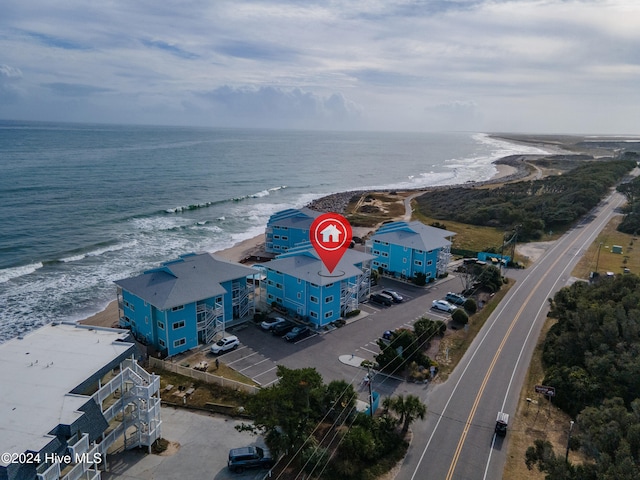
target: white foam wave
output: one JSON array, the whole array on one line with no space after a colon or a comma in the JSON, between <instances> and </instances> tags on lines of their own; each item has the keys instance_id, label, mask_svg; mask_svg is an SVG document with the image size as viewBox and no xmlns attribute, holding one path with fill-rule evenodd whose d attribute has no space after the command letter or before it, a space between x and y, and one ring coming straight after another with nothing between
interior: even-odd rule
<instances>
[{"instance_id":1,"label":"white foam wave","mask_svg":"<svg viewBox=\"0 0 640 480\"><path fill-rule=\"evenodd\" d=\"M268 190L262 190L262 191L249 195L250 198L261 198L266 196L270 194L270 191Z\"/></svg>"},{"instance_id":2,"label":"white foam wave","mask_svg":"<svg viewBox=\"0 0 640 480\"><path fill-rule=\"evenodd\" d=\"M43 267L43 263L40 262L32 263L32 264L9 268L0 270L0 283L4 283L12 279L18 278L33 273L39 269Z\"/></svg>"},{"instance_id":3,"label":"white foam wave","mask_svg":"<svg viewBox=\"0 0 640 480\"><path fill-rule=\"evenodd\" d=\"M106 253L118 251L134 247L138 242L134 240L134 241L107 246L87 253L87 257L94 257L102 255Z\"/></svg>"}]
</instances>

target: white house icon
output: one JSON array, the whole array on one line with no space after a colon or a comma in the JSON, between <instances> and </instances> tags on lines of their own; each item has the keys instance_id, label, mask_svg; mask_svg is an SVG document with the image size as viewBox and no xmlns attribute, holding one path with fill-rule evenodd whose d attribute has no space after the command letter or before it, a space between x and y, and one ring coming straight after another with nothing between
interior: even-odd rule
<instances>
[{"instance_id":1,"label":"white house icon","mask_svg":"<svg viewBox=\"0 0 640 480\"><path fill-rule=\"evenodd\" d=\"M324 228L320 233L322 236L322 243L340 243L340 237L343 233L333 224L331 224Z\"/></svg>"}]
</instances>

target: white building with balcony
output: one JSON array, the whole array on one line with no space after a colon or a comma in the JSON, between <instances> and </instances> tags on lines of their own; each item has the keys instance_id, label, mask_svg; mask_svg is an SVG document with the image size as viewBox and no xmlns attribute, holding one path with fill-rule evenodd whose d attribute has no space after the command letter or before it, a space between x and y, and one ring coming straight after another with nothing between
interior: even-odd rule
<instances>
[{"instance_id":1,"label":"white building with balcony","mask_svg":"<svg viewBox=\"0 0 640 480\"><path fill-rule=\"evenodd\" d=\"M150 447L161 435L159 376L147 373L135 360L136 347L128 330L95 327L62 322L50 324L0 345L0 452L9 453L0 459L0 479L15 480L99 480L111 450Z\"/></svg>"}]
</instances>

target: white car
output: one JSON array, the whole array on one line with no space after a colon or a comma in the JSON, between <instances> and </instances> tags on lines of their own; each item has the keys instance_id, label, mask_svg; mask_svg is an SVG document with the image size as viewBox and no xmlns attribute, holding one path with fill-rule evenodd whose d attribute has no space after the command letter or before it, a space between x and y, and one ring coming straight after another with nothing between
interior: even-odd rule
<instances>
[{"instance_id":1,"label":"white car","mask_svg":"<svg viewBox=\"0 0 640 480\"><path fill-rule=\"evenodd\" d=\"M447 312L449 313L456 309L456 307L450 303L444 300L434 300L432 303L432 308L435 309Z\"/></svg>"},{"instance_id":2,"label":"white car","mask_svg":"<svg viewBox=\"0 0 640 480\"><path fill-rule=\"evenodd\" d=\"M269 318L261 323L261 328L264 330L268 331L270 330L277 325L285 322L285 319L281 317L277 317L275 318Z\"/></svg>"},{"instance_id":3,"label":"white car","mask_svg":"<svg viewBox=\"0 0 640 480\"><path fill-rule=\"evenodd\" d=\"M234 349L239 346L239 340L236 336L232 335L224 337L214 344L211 348L211 353L217 355Z\"/></svg>"}]
</instances>

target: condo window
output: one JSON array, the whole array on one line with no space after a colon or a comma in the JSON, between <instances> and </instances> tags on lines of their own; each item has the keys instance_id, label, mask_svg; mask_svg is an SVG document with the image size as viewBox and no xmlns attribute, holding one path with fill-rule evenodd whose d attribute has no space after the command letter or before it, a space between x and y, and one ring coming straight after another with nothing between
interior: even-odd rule
<instances>
[{"instance_id":1,"label":"condo window","mask_svg":"<svg viewBox=\"0 0 640 480\"><path fill-rule=\"evenodd\" d=\"M325 299L325 303L331 303L333 301L334 297L331 295L332 296L327 296Z\"/></svg>"},{"instance_id":2,"label":"condo window","mask_svg":"<svg viewBox=\"0 0 640 480\"><path fill-rule=\"evenodd\" d=\"M164 328L164 323L162 322L158 322L158 328L164 330L165 326Z\"/></svg>"},{"instance_id":3,"label":"condo window","mask_svg":"<svg viewBox=\"0 0 640 480\"><path fill-rule=\"evenodd\" d=\"M180 306L173 307L172 310L174 312L179 311L184 309L184 305L180 305Z\"/></svg>"},{"instance_id":4,"label":"condo window","mask_svg":"<svg viewBox=\"0 0 640 480\"><path fill-rule=\"evenodd\" d=\"M186 338L180 338L182 339L175 340L174 343L174 347L178 347L186 344Z\"/></svg>"},{"instance_id":5,"label":"condo window","mask_svg":"<svg viewBox=\"0 0 640 480\"><path fill-rule=\"evenodd\" d=\"M164 348L165 346L165 342L161 339L159 339L158 342L160 346Z\"/></svg>"},{"instance_id":6,"label":"condo window","mask_svg":"<svg viewBox=\"0 0 640 480\"><path fill-rule=\"evenodd\" d=\"M316 318L318 318L318 314L316 312L312 311L310 313L310 317L318 319Z\"/></svg>"},{"instance_id":7,"label":"condo window","mask_svg":"<svg viewBox=\"0 0 640 480\"><path fill-rule=\"evenodd\" d=\"M173 330L178 330L176 329L182 328L185 326L185 322L184 320L180 320L182 321L174 322L172 326Z\"/></svg>"},{"instance_id":8,"label":"condo window","mask_svg":"<svg viewBox=\"0 0 640 480\"><path fill-rule=\"evenodd\" d=\"M331 311L325 313L325 318L329 318L333 316L333 312Z\"/></svg>"},{"instance_id":9,"label":"condo window","mask_svg":"<svg viewBox=\"0 0 640 480\"><path fill-rule=\"evenodd\" d=\"M315 296L310 296L310 300L312 303L316 303L317 305L318 301L318 298Z\"/></svg>"},{"instance_id":10,"label":"condo window","mask_svg":"<svg viewBox=\"0 0 640 480\"><path fill-rule=\"evenodd\" d=\"M422 266L422 261L418 260L416 260L415 259L414 264L418 266Z\"/></svg>"}]
</instances>

